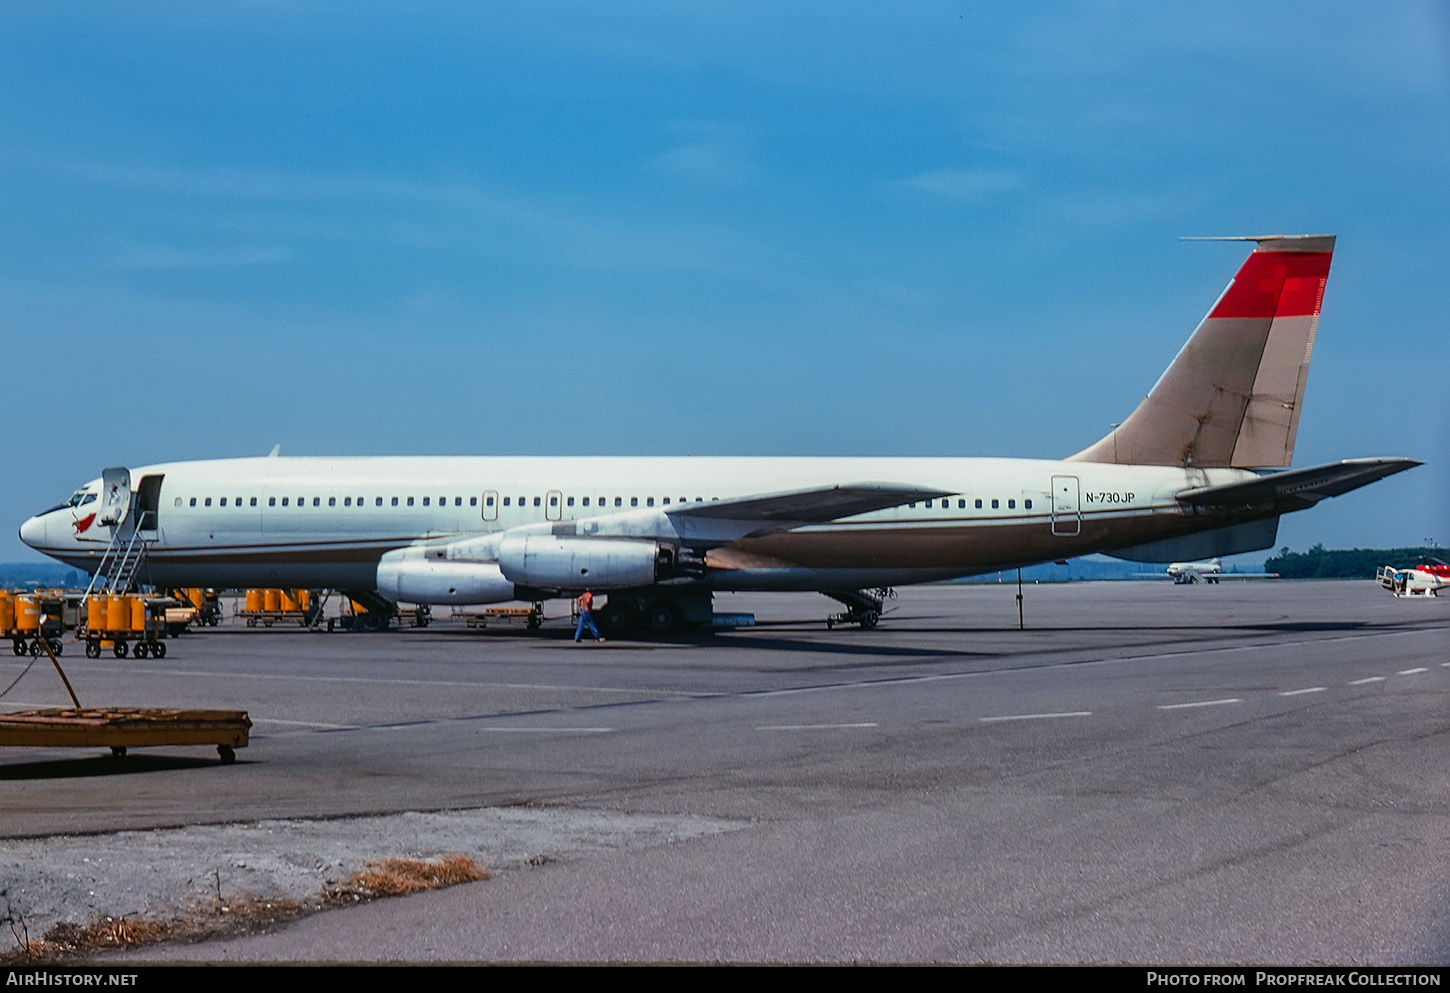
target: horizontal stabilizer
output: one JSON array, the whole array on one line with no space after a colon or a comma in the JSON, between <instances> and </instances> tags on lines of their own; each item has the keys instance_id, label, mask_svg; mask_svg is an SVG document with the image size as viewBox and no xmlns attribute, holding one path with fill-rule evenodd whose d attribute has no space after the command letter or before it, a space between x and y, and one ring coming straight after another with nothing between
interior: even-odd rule
<instances>
[{"instance_id":1,"label":"horizontal stabilizer","mask_svg":"<svg viewBox=\"0 0 1450 993\"><path fill-rule=\"evenodd\" d=\"M1272 474L1248 481L1184 490L1175 495L1179 501L1200 507L1231 507L1272 501L1283 511L1307 508L1325 498L1338 496L1423 463L1405 458L1372 458L1349 460Z\"/></svg>"}]
</instances>

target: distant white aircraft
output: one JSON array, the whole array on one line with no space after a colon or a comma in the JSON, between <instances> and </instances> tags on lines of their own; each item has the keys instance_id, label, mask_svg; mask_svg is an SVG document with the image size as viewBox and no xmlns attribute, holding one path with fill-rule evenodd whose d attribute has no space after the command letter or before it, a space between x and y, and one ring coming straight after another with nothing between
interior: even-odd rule
<instances>
[{"instance_id":1,"label":"distant white aircraft","mask_svg":"<svg viewBox=\"0 0 1450 993\"><path fill-rule=\"evenodd\" d=\"M1180 585L1197 583L1201 580L1212 584L1218 583L1218 577L1222 570L1221 560L1216 557L1207 561L1193 562L1175 562L1168 565L1166 572L1173 579L1174 583Z\"/></svg>"},{"instance_id":2,"label":"distant white aircraft","mask_svg":"<svg viewBox=\"0 0 1450 993\"><path fill-rule=\"evenodd\" d=\"M1060 461L993 458L407 458L254 458L109 469L63 504L26 520L20 536L30 546L74 566L165 586L332 588L369 603L477 604L571 596L587 588L609 594L600 618L617 630L639 627L661 632L710 618L715 591L814 590L847 604L849 621L872 627L886 587L960 577L1099 552L1135 561L1185 562L1273 547L1279 517L1420 464L1408 458L1359 459L1279 472L1291 463L1311 353L1334 244L1333 236L1261 236L1237 274L1149 394L1117 428L1088 448Z\"/></svg>"}]
</instances>

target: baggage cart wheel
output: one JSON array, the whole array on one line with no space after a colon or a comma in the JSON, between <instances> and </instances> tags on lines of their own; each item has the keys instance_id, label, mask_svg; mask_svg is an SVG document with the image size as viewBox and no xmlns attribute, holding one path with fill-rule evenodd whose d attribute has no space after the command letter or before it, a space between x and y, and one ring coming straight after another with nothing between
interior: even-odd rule
<instances>
[{"instance_id":1,"label":"baggage cart wheel","mask_svg":"<svg viewBox=\"0 0 1450 993\"><path fill-rule=\"evenodd\" d=\"M125 641L121 640L117 640L113 642L113 655L117 658L125 658L127 653L127 646Z\"/></svg>"},{"instance_id":2,"label":"baggage cart wheel","mask_svg":"<svg viewBox=\"0 0 1450 993\"><path fill-rule=\"evenodd\" d=\"M121 759L125 757L127 753L127 750L125 746L111 746L111 756L115 759Z\"/></svg>"},{"instance_id":3,"label":"baggage cart wheel","mask_svg":"<svg viewBox=\"0 0 1450 993\"><path fill-rule=\"evenodd\" d=\"M218 745L218 752L222 765L231 764L235 762L235 751L231 746L225 745Z\"/></svg>"},{"instance_id":4,"label":"baggage cart wheel","mask_svg":"<svg viewBox=\"0 0 1450 993\"><path fill-rule=\"evenodd\" d=\"M153 644L152 649L153 658L165 658L167 651L166 643L158 641Z\"/></svg>"},{"instance_id":5,"label":"baggage cart wheel","mask_svg":"<svg viewBox=\"0 0 1450 993\"><path fill-rule=\"evenodd\" d=\"M63 653L63 643L58 639L49 639L49 645L51 650L54 655L59 656Z\"/></svg>"},{"instance_id":6,"label":"baggage cart wheel","mask_svg":"<svg viewBox=\"0 0 1450 993\"><path fill-rule=\"evenodd\" d=\"M133 648L133 657L137 659L141 659L145 657L147 653L146 643L143 641L138 641Z\"/></svg>"},{"instance_id":7,"label":"baggage cart wheel","mask_svg":"<svg viewBox=\"0 0 1450 993\"><path fill-rule=\"evenodd\" d=\"M13 639L12 646L13 654L17 656L22 656L26 654L26 647L25 642L21 639Z\"/></svg>"},{"instance_id":8,"label":"baggage cart wheel","mask_svg":"<svg viewBox=\"0 0 1450 993\"><path fill-rule=\"evenodd\" d=\"M87 657L94 659L99 658L101 654L101 646L99 641L93 640L87 640L85 651Z\"/></svg>"},{"instance_id":9,"label":"baggage cart wheel","mask_svg":"<svg viewBox=\"0 0 1450 993\"><path fill-rule=\"evenodd\" d=\"M32 657L38 657L42 652L40 640L37 638L30 643L28 651Z\"/></svg>"}]
</instances>

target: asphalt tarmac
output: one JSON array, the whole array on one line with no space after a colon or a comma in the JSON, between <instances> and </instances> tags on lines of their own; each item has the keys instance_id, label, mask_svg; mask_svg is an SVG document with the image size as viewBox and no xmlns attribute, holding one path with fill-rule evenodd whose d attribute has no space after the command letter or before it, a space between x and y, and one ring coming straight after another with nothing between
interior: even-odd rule
<instances>
[{"instance_id":1,"label":"asphalt tarmac","mask_svg":"<svg viewBox=\"0 0 1450 993\"><path fill-rule=\"evenodd\" d=\"M349 858L468 851L497 871L488 881L311 916L267 933L129 952L132 961L830 961L1044 963L1450 964L1450 601L1396 601L1371 582L1228 582L1180 588L1164 582L1027 585L1020 631L1013 584L904 589L877 630L825 629L832 603L817 595L722 595L716 610L756 613L759 625L661 643L573 644L565 616L536 633L501 626L478 632L444 619L425 629L354 636L227 625L176 640L165 660L63 659L84 705L235 707L251 712L254 738L229 767L204 748L138 750L120 764L94 753L0 749L0 837L42 845L8 871L53 879L83 848L129 830L249 830L278 819L317 834L378 825ZM58 679L37 667L1 702L3 710L66 704ZM495 858L491 826L506 811L524 812L540 829ZM415 812L449 812L457 827L413 831ZM25 663L0 660L0 686Z\"/></svg>"}]
</instances>

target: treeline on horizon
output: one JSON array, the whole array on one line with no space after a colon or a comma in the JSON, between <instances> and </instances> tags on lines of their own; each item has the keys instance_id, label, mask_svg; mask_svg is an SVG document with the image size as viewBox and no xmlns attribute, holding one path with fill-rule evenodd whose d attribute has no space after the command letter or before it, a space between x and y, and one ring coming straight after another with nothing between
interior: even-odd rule
<instances>
[{"instance_id":1,"label":"treeline on horizon","mask_svg":"<svg viewBox=\"0 0 1450 993\"><path fill-rule=\"evenodd\" d=\"M1306 553L1292 553L1287 546L1280 549L1279 554L1265 559L1264 571L1278 574L1281 578L1370 579L1375 578L1378 568L1387 565L1397 568L1412 567L1420 557L1445 558L1450 552L1445 549L1425 547L1415 548L1327 550L1321 544L1315 544Z\"/></svg>"}]
</instances>

